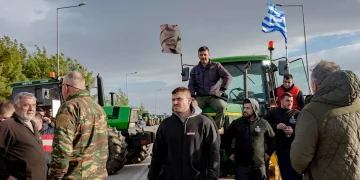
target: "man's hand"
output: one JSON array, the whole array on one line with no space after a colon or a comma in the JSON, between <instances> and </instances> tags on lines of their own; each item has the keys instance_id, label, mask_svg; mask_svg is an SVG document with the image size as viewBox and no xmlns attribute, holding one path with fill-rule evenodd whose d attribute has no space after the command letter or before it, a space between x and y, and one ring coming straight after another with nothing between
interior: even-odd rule
<instances>
[{"instance_id":1,"label":"man's hand","mask_svg":"<svg viewBox=\"0 0 360 180\"><path fill-rule=\"evenodd\" d=\"M277 129L285 130L286 126L284 123L280 123L277 125Z\"/></svg>"},{"instance_id":2,"label":"man's hand","mask_svg":"<svg viewBox=\"0 0 360 180\"><path fill-rule=\"evenodd\" d=\"M271 157L266 153L265 153L264 158L265 162L266 161Z\"/></svg>"},{"instance_id":3,"label":"man's hand","mask_svg":"<svg viewBox=\"0 0 360 180\"><path fill-rule=\"evenodd\" d=\"M9 176L7 180L18 180L12 176Z\"/></svg>"},{"instance_id":4,"label":"man's hand","mask_svg":"<svg viewBox=\"0 0 360 180\"><path fill-rule=\"evenodd\" d=\"M233 162L235 162L235 155L233 154L228 158Z\"/></svg>"},{"instance_id":5,"label":"man's hand","mask_svg":"<svg viewBox=\"0 0 360 180\"><path fill-rule=\"evenodd\" d=\"M284 130L285 134L289 135L293 134L293 130L291 126L289 126Z\"/></svg>"},{"instance_id":6,"label":"man's hand","mask_svg":"<svg viewBox=\"0 0 360 180\"><path fill-rule=\"evenodd\" d=\"M50 118L46 117L43 117L43 121L47 122L49 124L52 122Z\"/></svg>"},{"instance_id":7,"label":"man's hand","mask_svg":"<svg viewBox=\"0 0 360 180\"><path fill-rule=\"evenodd\" d=\"M222 126L222 128L218 130L220 135L223 135L224 133L224 128Z\"/></svg>"}]
</instances>

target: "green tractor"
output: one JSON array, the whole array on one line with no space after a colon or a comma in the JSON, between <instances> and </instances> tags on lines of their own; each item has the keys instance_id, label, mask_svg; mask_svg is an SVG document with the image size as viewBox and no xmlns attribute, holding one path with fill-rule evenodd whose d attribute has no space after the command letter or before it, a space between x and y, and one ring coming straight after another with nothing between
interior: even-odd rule
<instances>
[{"instance_id":1,"label":"green tractor","mask_svg":"<svg viewBox=\"0 0 360 180\"><path fill-rule=\"evenodd\" d=\"M226 111L226 115L224 127L225 132L232 121L242 116L242 106L244 98L254 98L259 102L260 108L260 116L264 117L268 111L277 106L273 91L277 87L282 84L282 79L274 72L278 71L280 76L291 73L294 77L294 80L297 85L303 88L308 88L309 86L304 64L301 58L290 61L285 57L277 59L272 59L272 52L273 48L269 48L270 52L270 56L266 55L239 56L227 57L223 57L212 59L210 61L221 63L224 68L232 75L233 79L226 93L228 96ZM220 177L230 176L234 175L234 167L233 163L229 161L222 146L221 147L221 153ZM275 153L270 157L269 174L269 179L280 180L280 173L277 162L276 153ZM182 64L182 81L188 81L190 69L183 66L194 66L190 65ZM210 116L215 117L216 111L210 107L206 107L202 111ZM274 64L278 61L278 65ZM280 80L280 84L276 83Z\"/></svg>"},{"instance_id":2,"label":"green tractor","mask_svg":"<svg viewBox=\"0 0 360 180\"><path fill-rule=\"evenodd\" d=\"M146 159L149 155L149 147L154 141L155 136L153 132L141 130L130 129L130 123L136 122L138 118L138 110L134 109L129 106L114 106L113 92L111 94L111 106L104 106L104 94L102 78L98 75L97 78L98 103L102 106L107 116L108 134L108 140L109 156L107 162L107 171L109 175L114 174L124 167L125 164L131 164L138 163ZM64 101L60 87L63 79L57 78L52 78L44 80L39 80L16 83L12 84L12 99L20 92L29 92L34 94L37 99L37 106L41 107L45 110L51 109L53 113L53 118L55 118L58 109Z\"/></svg>"},{"instance_id":3,"label":"green tractor","mask_svg":"<svg viewBox=\"0 0 360 180\"><path fill-rule=\"evenodd\" d=\"M154 117L148 112L146 112L142 114L142 117L144 121L145 121L147 126L154 126L156 124L155 121Z\"/></svg>"}]
</instances>

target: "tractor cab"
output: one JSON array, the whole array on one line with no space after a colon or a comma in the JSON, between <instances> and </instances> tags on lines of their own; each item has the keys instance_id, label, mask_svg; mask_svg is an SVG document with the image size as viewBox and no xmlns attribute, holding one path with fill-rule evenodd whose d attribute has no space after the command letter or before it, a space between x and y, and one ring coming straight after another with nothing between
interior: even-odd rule
<instances>
[{"instance_id":1,"label":"tractor cab","mask_svg":"<svg viewBox=\"0 0 360 180\"><path fill-rule=\"evenodd\" d=\"M28 92L34 94L34 95L37 99L36 103L38 107L40 107L46 111L47 110L52 110L52 116L54 117L56 114L58 109L63 101L63 99L61 91L61 80L54 79L50 74L50 79L38 80L24 82L20 82L11 84L12 90L11 100L14 102L14 99L17 94L21 92Z\"/></svg>"},{"instance_id":2,"label":"tractor cab","mask_svg":"<svg viewBox=\"0 0 360 180\"><path fill-rule=\"evenodd\" d=\"M225 92L228 96L226 111L226 118L231 121L225 122L228 127L232 120L242 116L242 105L245 98L254 98L259 102L260 108L260 116L264 117L270 108L275 108L277 99L274 96L274 89L282 84L283 75L292 74L296 85L301 88L303 92L307 90L310 94L310 90L304 64L301 58L290 61L282 60L283 59L287 59L285 57L277 59L271 59L271 55L254 55L250 56L241 56L223 57L212 59L213 62L219 62L230 73L233 78L229 87ZM210 116L216 116L216 111L209 106L203 109L203 112L208 114ZM187 66L183 72L188 72L183 74L182 80L186 82L189 78L189 70Z\"/></svg>"}]
</instances>

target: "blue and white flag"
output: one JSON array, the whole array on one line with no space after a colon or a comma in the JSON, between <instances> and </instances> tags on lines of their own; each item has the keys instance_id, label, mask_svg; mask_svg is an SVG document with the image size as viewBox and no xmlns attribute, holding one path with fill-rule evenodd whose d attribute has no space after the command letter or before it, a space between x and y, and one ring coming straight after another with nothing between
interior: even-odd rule
<instances>
[{"instance_id":1,"label":"blue and white flag","mask_svg":"<svg viewBox=\"0 0 360 180\"><path fill-rule=\"evenodd\" d=\"M264 19L262 23L262 31L265 33L270 33L276 31L280 31L284 38L285 38L285 42L287 43L287 33L285 19L285 13L282 11L278 10L274 4L268 3L267 4L268 8L268 12Z\"/></svg>"}]
</instances>

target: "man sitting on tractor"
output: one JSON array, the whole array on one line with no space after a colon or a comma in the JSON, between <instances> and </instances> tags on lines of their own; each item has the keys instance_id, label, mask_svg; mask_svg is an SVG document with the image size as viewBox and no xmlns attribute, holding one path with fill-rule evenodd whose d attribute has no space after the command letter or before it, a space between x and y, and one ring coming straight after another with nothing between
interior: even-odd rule
<instances>
[{"instance_id":1,"label":"man sitting on tractor","mask_svg":"<svg viewBox=\"0 0 360 180\"><path fill-rule=\"evenodd\" d=\"M209 50L207 46L203 46L198 49L198 56L200 60L199 64L192 69L190 73L190 77L188 87L191 93L191 96L197 101L199 108L204 109L209 104L216 112L215 121L221 135L224 130L223 126L225 117L227 96L225 92L232 80L232 77L228 71L219 63L215 62L211 62Z\"/></svg>"},{"instance_id":2,"label":"man sitting on tractor","mask_svg":"<svg viewBox=\"0 0 360 180\"><path fill-rule=\"evenodd\" d=\"M284 75L283 80L283 84L277 88L274 91L277 102L278 107L281 107L281 102L282 96L285 92L289 92L294 98L293 101L293 105L292 109L294 109L301 110L305 105L303 94L299 87L295 86L294 82L293 81L293 77L290 73L289 75Z\"/></svg>"}]
</instances>

